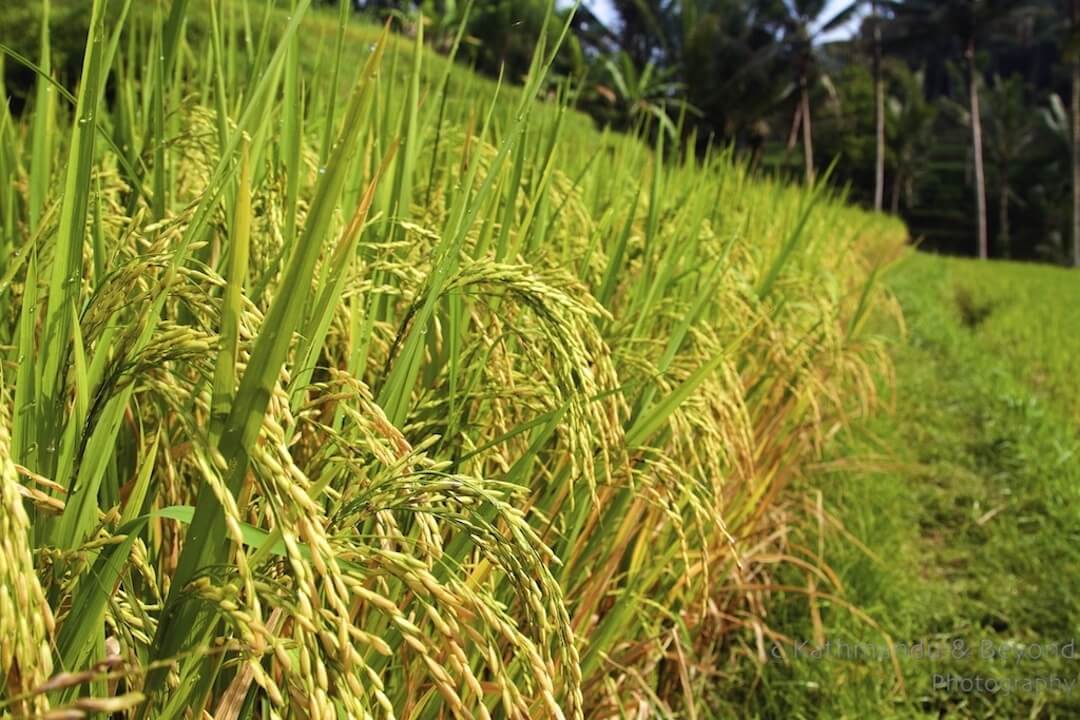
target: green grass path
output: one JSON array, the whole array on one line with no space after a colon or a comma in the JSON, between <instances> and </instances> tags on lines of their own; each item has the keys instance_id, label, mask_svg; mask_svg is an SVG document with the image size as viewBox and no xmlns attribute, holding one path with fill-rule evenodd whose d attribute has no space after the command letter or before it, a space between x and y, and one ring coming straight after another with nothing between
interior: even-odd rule
<instances>
[{"instance_id":1,"label":"green grass path","mask_svg":"<svg viewBox=\"0 0 1080 720\"><path fill-rule=\"evenodd\" d=\"M866 544L872 556L838 532L825 534L825 559L843 582L842 598L867 612L893 639L905 686L901 692L883 635L838 604L822 603L823 622L832 645L815 655L808 646L789 652L789 662L769 661L736 698L725 690L722 712L745 716L798 718L875 717L1080 718L1080 647L1068 644L1080 636L1080 392L1073 369L1080 370L1080 274L1053 268L967 261L912 254L893 270L888 281L903 309L907 332L902 339L894 329L896 380L895 409L871 423L863 437L842 443L835 452L840 470L814 481L846 530ZM773 610L771 626L800 641L814 639L805 596L790 595ZM800 541L811 547L818 543L817 523L807 522ZM786 582L805 585L805 578L790 570Z\"/></svg>"}]
</instances>

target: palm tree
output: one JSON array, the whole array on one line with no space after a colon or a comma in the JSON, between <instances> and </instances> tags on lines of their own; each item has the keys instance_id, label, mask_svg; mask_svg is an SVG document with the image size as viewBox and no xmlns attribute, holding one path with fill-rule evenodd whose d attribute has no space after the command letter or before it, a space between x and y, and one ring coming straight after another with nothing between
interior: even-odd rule
<instances>
[{"instance_id":1,"label":"palm tree","mask_svg":"<svg viewBox=\"0 0 1080 720\"><path fill-rule=\"evenodd\" d=\"M678 62L678 47L672 47L678 43L678 15L682 8L672 0L612 0L611 4L621 20L617 32L619 45L631 58L636 67L644 67L648 62L660 60L662 55L667 61Z\"/></svg>"},{"instance_id":2,"label":"palm tree","mask_svg":"<svg viewBox=\"0 0 1080 720\"><path fill-rule=\"evenodd\" d=\"M822 70L817 48L821 35L842 26L853 16L859 3L853 2L830 18L825 19L825 13L829 3L825 0L763 0L767 10L763 17L776 29L781 49L787 65L794 70L795 82L793 90L797 98L788 147L793 147L801 129L805 171L807 183L812 183L815 178L810 90L813 81L820 79Z\"/></svg>"},{"instance_id":3,"label":"palm tree","mask_svg":"<svg viewBox=\"0 0 1080 720\"><path fill-rule=\"evenodd\" d=\"M978 67L977 54L982 42L1008 19L1025 10L1026 4L1023 0L880 0L892 12L894 32L909 49L913 43L924 49L928 47L946 48L961 55L965 69L968 118L971 139L977 233L977 253L982 260L989 256L987 211L982 119L980 100L981 74Z\"/></svg>"},{"instance_id":4,"label":"palm tree","mask_svg":"<svg viewBox=\"0 0 1080 720\"><path fill-rule=\"evenodd\" d=\"M687 99L702 111L712 129L725 138L749 138L752 144L768 133L765 120L788 96L790 83L785 80L784 60L775 30L766 21L760 0L685 0L677 5L680 16L672 26L681 28L681 40L667 42L678 47L681 79L686 88Z\"/></svg>"},{"instance_id":5,"label":"palm tree","mask_svg":"<svg viewBox=\"0 0 1080 720\"><path fill-rule=\"evenodd\" d=\"M980 259L988 259L988 240L985 177L983 161L983 146L981 116L979 96L979 77L975 58L977 34L974 30L974 23L970 23L972 28L968 33L968 37L964 52L965 63L968 71L968 82L971 119L972 143L976 193L976 206L978 229L978 251Z\"/></svg>"},{"instance_id":6,"label":"palm tree","mask_svg":"<svg viewBox=\"0 0 1080 720\"><path fill-rule=\"evenodd\" d=\"M1061 20L1055 24L1061 33L1062 60L1067 63L1070 69L1070 108L1067 120L1067 127L1063 125L1059 128L1064 131L1064 139L1070 155L1071 195L1072 212L1070 232L1071 238L1071 262L1074 267L1080 267L1080 0L1058 0L1053 3L1055 20ZM1058 100L1055 95L1052 102ZM1055 127L1052 121L1048 125Z\"/></svg>"},{"instance_id":7,"label":"palm tree","mask_svg":"<svg viewBox=\"0 0 1080 720\"><path fill-rule=\"evenodd\" d=\"M1035 126L1026 95L1027 88L1022 77L1015 75L1006 80L996 76L986 98L985 118L986 140L986 149L993 171L993 178L998 194L998 207L999 217L998 238L999 248L1006 256L1009 252L1011 235L1009 210L1011 201L1016 197L1013 187L1013 182L1019 160L1023 159L1036 138Z\"/></svg>"},{"instance_id":8,"label":"palm tree","mask_svg":"<svg viewBox=\"0 0 1080 720\"><path fill-rule=\"evenodd\" d=\"M882 73L883 52L882 47L882 14L879 0L869 0L870 13L866 23L870 26L871 42L872 74L874 90L875 161L874 209L880 212L883 208L885 181L886 145L885 141L886 131L886 96ZM854 0L853 7L865 4L866 0Z\"/></svg>"},{"instance_id":9,"label":"palm tree","mask_svg":"<svg viewBox=\"0 0 1080 720\"><path fill-rule=\"evenodd\" d=\"M871 41L872 74L874 90L875 162L874 209L879 212L883 209L885 182L886 148L886 128L885 87L882 71L883 52L882 45L882 15L881 0L869 0L869 15L867 22L870 28ZM834 18L826 22L822 31L826 31L845 22L861 7L867 5L867 0L852 0L847 6L838 12Z\"/></svg>"},{"instance_id":10,"label":"palm tree","mask_svg":"<svg viewBox=\"0 0 1080 720\"><path fill-rule=\"evenodd\" d=\"M885 91L882 75L882 45L881 18L878 0L871 0L871 13L870 20L872 24L873 42L873 58L872 69L874 86L875 106L875 183L874 206L875 210L880 212L883 208L885 177Z\"/></svg>"},{"instance_id":11,"label":"palm tree","mask_svg":"<svg viewBox=\"0 0 1080 720\"><path fill-rule=\"evenodd\" d=\"M928 158L930 150L936 142L935 130L938 114L938 105L926 99L924 75L921 71L913 72L901 63L891 63L888 68L892 87L899 93L889 96L887 104L893 170L892 187L890 208L893 214L900 213L902 196L906 197L906 208L916 203L916 189L920 180L928 171Z\"/></svg>"},{"instance_id":12,"label":"palm tree","mask_svg":"<svg viewBox=\"0 0 1080 720\"><path fill-rule=\"evenodd\" d=\"M697 112L680 98L683 86L674 80L676 68L661 68L650 60L639 70L635 65L630 55L620 51L615 57L603 59L603 64L612 87L601 84L596 85L596 92L617 107L621 115L621 125L626 128L631 126L647 115L653 116L670 136L676 136L676 129L669 113L669 108L684 108Z\"/></svg>"},{"instance_id":13,"label":"palm tree","mask_svg":"<svg viewBox=\"0 0 1080 720\"><path fill-rule=\"evenodd\" d=\"M1040 108L1038 113L1041 127L1039 150L1035 157L1050 177L1070 176L1071 181L1063 197L1054 197L1049 201L1048 214L1065 204L1069 205L1068 217L1056 218L1058 223L1069 226L1070 231L1062 233L1063 241L1052 244L1054 258L1060 263L1076 265L1076 227L1077 203L1075 199L1076 187L1076 159L1073 118L1077 116L1068 105L1068 101L1055 93L1049 96L1046 106Z\"/></svg>"}]
</instances>

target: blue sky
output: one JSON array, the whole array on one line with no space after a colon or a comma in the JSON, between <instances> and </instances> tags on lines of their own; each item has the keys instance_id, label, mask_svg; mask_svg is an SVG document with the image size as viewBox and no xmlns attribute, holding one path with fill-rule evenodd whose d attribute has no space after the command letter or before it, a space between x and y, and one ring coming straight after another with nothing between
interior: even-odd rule
<instances>
[{"instance_id":1,"label":"blue sky","mask_svg":"<svg viewBox=\"0 0 1080 720\"><path fill-rule=\"evenodd\" d=\"M583 0L603 22L608 23L615 19L610 0ZM851 35L857 28L857 22L853 22L847 26L839 29L822 38L826 40L842 39ZM830 0L824 15L826 20L832 17L850 2L850 0Z\"/></svg>"}]
</instances>

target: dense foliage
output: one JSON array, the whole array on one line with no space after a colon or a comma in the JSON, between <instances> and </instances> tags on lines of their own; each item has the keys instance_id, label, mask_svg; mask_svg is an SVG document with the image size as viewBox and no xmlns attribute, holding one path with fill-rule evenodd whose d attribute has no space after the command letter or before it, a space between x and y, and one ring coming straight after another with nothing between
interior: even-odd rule
<instances>
[{"instance_id":1,"label":"dense foliage","mask_svg":"<svg viewBox=\"0 0 1080 720\"><path fill-rule=\"evenodd\" d=\"M954 253L978 254L979 218L985 216L988 253L997 256L1073 263L1074 255L1072 112L1065 112L1071 98L1076 3L1071 0L852 0L839 6L820 0L608 0L618 19L609 28L591 13L589 1L576 11L574 48L568 45L556 71L575 78L581 89L575 102L601 124L626 129L663 113L685 133L696 129L699 147L732 143L754 164L790 177L811 177L835 165L831 182L850 188L850 198L873 208L880 191L883 209L898 213L928 246ZM545 3L541 0L487 0L474 4L468 23L469 48L460 55L492 75L505 67L508 77L519 78L527 66ZM381 1L356 4L409 15L420 10L429 18L464 18L465 0ZM883 188L876 184L875 77L881 80L885 132ZM985 114L980 169L976 168L971 125L971 86L974 82ZM982 213L975 198L985 197ZM876 47L884 58L874 63Z\"/></svg>"}]
</instances>

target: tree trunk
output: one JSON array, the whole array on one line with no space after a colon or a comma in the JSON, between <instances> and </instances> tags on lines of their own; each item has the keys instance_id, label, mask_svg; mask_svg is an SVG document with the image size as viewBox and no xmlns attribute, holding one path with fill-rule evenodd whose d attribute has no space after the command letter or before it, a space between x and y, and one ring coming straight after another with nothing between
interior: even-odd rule
<instances>
[{"instance_id":1,"label":"tree trunk","mask_svg":"<svg viewBox=\"0 0 1080 720\"><path fill-rule=\"evenodd\" d=\"M802 106L800 101L796 106L786 148L788 152L794 149L797 143L799 133L801 126Z\"/></svg>"},{"instance_id":2,"label":"tree trunk","mask_svg":"<svg viewBox=\"0 0 1080 720\"><path fill-rule=\"evenodd\" d=\"M968 68L973 158L974 162L977 226L978 255L980 259L988 259L988 242L986 196L981 119L978 86L978 72L975 60L975 43L973 38L969 40L966 55Z\"/></svg>"},{"instance_id":3,"label":"tree trunk","mask_svg":"<svg viewBox=\"0 0 1080 720\"><path fill-rule=\"evenodd\" d=\"M900 173L898 171L894 176L891 201L891 212L895 215L899 214L900 200L902 188L901 177Z\"/></svg>"},{"instance_id":4,"label":"tree trunk","mask_svg":"<svg viewBox=\"0 0 1080 720\"><path fill-rule=\"evenodd\" d=\"M884 85L882 77L882 49L880 20L878 14L878 0L872 0L872 15L874 42L873 55L873 74L875 102L876 150L875 183L875 197L874 204L875 210L880 212L883 206L885 183L885 108Z\"/></svg>"},{"instance_id":5,"label":"tree trunk","mask_svg":"<svg viewBox=\"0 0 1080 720\"><path fill-rule=\"evenodd\" d=\"M1010 192L1008 182L1003 180L1000 192L999 223L1000 227L999 232L999 241L1000 251L1005 258L1010 257L1010 245L1011 241L1010 236L1009 209L1008 205Z\"/></svg>"},{"instance_id":6,"label":"tree trunk","mask_svg":"<svg viewBox=\"0 0 1080 720\"><path fill-rule=\"evenodd\" d=\"M813 149L811 117L809 95L807 86L807 82L804 75L801 85L801 108L804 154L804 158L806 173L806 180L808 185L812 184L815 179L815 173Z\"/></svg>"},{"instance_id":7,"label":"tree trunk","mask_svg":"<svg viewBox=\"0 0 1080 720\"><path fill-rule=\"evenodd\" d=\"M1074 266L1080 267L1080 63L1074 60L1071 64L1072 79L1071 84L1071 143L1072 165L1072 249L1072 262Z\"/></svg>"},{"instance_id":8,"label":"tree trunk","mask_svg":"<svg viewBox=\"0 0 1080 720\"><path fill-rule=\"evenodd\" d=\"M1073 209L1072 218L1072 260L1074 266L1080 266L1080 62L1074 57L1070 62L1072 74L1071 103L1071 132ZM1074 34L1080 22L1080 4L1075 0L1070 0L1070 29Z\"/></svg>"}]
</instances>

